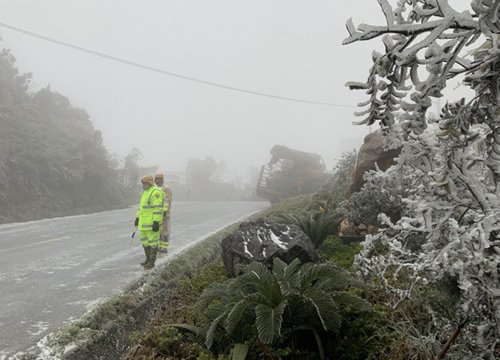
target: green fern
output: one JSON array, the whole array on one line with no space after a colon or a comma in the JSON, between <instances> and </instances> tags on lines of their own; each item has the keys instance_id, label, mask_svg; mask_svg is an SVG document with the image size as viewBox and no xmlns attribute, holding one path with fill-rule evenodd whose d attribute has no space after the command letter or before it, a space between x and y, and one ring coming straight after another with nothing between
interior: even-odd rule
<instances>
[{"instance_id":1,"label":"green fern","mask_svg":"<svg viewBox=\"0 0 500 360\"><path fill-rule=\"evenodd\" d=\"M236 343L231 351L231 354L230 359L233 360L245 360L249 350L249 345L247 344L243 344L237 343L237 345Z\"/></svg>"},{"instance_id":2,"label":"green fern","mask_svg":"<svg viewBox=\"0 0 500 360\"><path fill-rule=\"evenodd\" d=\"M229 312L224 322L225 328L228 333L232 333L241 320L245 312L252 304L251 297L246 297L241 300L235 304Z\"/></svg>"},{"instance_id":3,"label":"green fern","mask_svg":"<svg viewBox=\"0 0 500 360\"><path fill-rule=\"evenodd\" d=\"M316 248L319 248L328 236L337 232L339 225L342 220L339 213L321 209L320 211L304 212L294 215L281 215L280 219L287 223L297 225L311 240Z\"/></svg>"},{"instance_id":4,"label":"green fern","mask_svg":"<svg viewBox=\"0 0 500 360\"><path fill-rule=\"evenodd\" d=\"M300 281L298 270L300 266L300 263L298 259L296 259L289 264L282 261L276 261L280 259L276 259L273 264L273 271L275 275L281 290L282 294L286 296L298 293L297 292L297 287Z\"/></svg>"},{"instance_id":5,"label":"green fern","mask_svg":"<svg viewBox=\"0 0 500 360\"><path fill-rule=\"evenodd\" d=\"M197 307L203 315L204 323L200 328L205 332L205 345L209 348L222 337L230 339L233 344L242 343L249 344L256 339L265 344L273 344L285 341L296 331L307 329L312 330L320 348L319 333L323 331L338 332L341 326L340 306L347 306L363 310L369 310L369 304L362 299L348 292L350 287L359 284L347 271L331 263L301 265L297 259L288 264L276 257L271 271L261 263L254 262L245 267L241 275L206 290L198 301ZM319 355L324 349L319 348Z\"/></svg>"},{"instance_id":6,"label":"green fern","mask_svg":"<svg viewBox=\"0 0 500 360\"><path fill-rule=\"evenodd\" d=\"M286 299L276 307L274 308L264 304L257 304L255 308L256 320L256 325L259 339L265 344L270 344L277 338L281 337L281 328L283 320L283 315L285 308L287 305Z\"/></svg>"}]
</instances>

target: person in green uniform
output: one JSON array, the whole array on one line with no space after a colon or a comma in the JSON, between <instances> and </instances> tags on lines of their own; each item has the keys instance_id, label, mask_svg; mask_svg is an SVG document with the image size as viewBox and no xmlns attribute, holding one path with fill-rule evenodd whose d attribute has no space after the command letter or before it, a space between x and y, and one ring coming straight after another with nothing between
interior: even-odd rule
<instances>
[{"instance_id":1,"label":"person in green uniform","mask_svg":"<svg viewBox=\"0 0 500 360\"><path fill-rule=\"evenodd\" d=\"M147 270L154 267L158 250L160 235L160 231L163 221L163 210L164 194L163 190L155 185L153 176L147 175L141 179L143 190L141 197L140 202L135 221L135 226L137 226L140 233L140 240L145 252L146 260L140 264Z\"/></svg>"}]
</instances>

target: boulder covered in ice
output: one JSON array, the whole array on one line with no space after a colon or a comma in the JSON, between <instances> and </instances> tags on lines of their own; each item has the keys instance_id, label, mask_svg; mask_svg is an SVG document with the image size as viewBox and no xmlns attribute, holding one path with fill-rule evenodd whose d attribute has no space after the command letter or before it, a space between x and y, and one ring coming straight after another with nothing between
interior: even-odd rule
<instances>
[{"instance_id":1,"label":"boulder covered in ice","mask_svg":"<svg viewBox=\"0 0 500 360\"><path fill-rule=\"evenodd\" d=\"M318 261L319 257L310 238L297 226L291 224L271 223L265 222L262 218L254 222L247 222L240 224L240 228L222 240L222 255L225 267L230 274L234 276L239 272L238 267L239 264L247 264L253 261L258 261L271 265L275 256L288 263L297 258L303 263Z\"/></svg>"}]
</instances>

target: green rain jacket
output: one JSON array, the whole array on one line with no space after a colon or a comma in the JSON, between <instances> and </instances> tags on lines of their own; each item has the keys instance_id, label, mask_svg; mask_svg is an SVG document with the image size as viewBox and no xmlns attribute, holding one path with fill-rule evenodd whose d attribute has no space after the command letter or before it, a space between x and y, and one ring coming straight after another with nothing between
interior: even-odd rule
<instances>
[{"instance_id":1,"label":"green rain jacket","mask_svg":"<svg viewBox=\"0 0 500 360\"><path fill-rule=\"evenodd\" d=\"M139 207L137 214L137 218L139 218L139 223L138 227L139 231L152 231L153 223L155 220L160 226L163 221L163 207L164 193L161 188L160 188L155 185L148 189L143 191L140 202Z\"/></svg>"}]
</instances>

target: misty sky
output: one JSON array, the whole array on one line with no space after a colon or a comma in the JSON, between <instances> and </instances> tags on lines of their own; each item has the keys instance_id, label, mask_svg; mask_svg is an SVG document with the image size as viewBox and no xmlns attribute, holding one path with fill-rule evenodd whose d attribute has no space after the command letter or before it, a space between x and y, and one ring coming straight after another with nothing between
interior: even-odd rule
<instances>
[{"instance_id":1,"label":"misty sky","mask_svg":"<svg viewBox=\"0 0 500 360\"><path fill-rule=\"evenodd\" d=\"M365 81L370 66L372 49L380 46L380 40L343 46L341 42L348 35L343 24L351 16L356 24L363 22L384 25L384 19L376 0L330 0L326 1L260 0L237 1L233 0L156 0L0 0L1 22L114 56L188 76L262 92L317 101L354 105L366 97L360 92L350 92L344 85L348 80ZM360 143L369 128L352 125L354 108L311 105L249 95L207 86L161 75L85 54L0 28L4 46L11 49L22 72L33 72L33 89L48 86L69 98L73 105L86 108L95 127L102 131L105 144L110 152L123 156L136 146L143 152L145 164L159 164L164 171L183 171L188 158L210 156L226 162L229 170L235 170L243 178L248 165L258 166L269 160L269 150L275 143L321 154L329 168L333 166L340 153ZM470 1L456 0L451 4L462 4L463 10Z\"/></svg>"}]
</instances>

